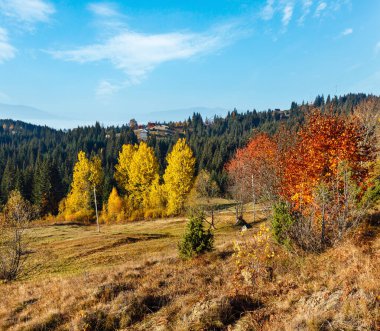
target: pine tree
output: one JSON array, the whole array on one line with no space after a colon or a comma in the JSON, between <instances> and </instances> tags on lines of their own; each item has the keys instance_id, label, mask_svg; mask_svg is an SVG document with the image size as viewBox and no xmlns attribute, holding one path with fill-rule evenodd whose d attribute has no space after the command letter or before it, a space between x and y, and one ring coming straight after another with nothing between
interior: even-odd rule
<instances>
[{"instance_id":1,"label":"pine tree","mask_svg":"<svg viewBox=\"0 0 380 331\"><path fill-rule=\"evenodd\" d=\"M8 159L4 170L1 182L1 197L4 203L5 202L6 202L8 198L9 193L13 190L15 189L15 178L16 172L14 164L12 160Z\"/></svg>"}]
</instances>

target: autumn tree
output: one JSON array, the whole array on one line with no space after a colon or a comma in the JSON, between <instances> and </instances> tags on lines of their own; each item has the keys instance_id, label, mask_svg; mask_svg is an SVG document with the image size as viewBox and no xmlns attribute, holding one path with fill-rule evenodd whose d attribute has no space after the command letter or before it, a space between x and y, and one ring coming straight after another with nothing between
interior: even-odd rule
<instances>
[{"instance_id":1,"label":"autumn tree","mask_svg":"<svg viewBox=\"0 0 380 331\"><path fill-rule=\"evenodd\" d=\"M174 215L179 213L183 210L186 196L191 190L195 168L195 159L192 151L186 142L186 139L179 139L174 146L172 150L167 157L167 167L165 170L164 177L165 189L167 197L167 215Z\"/></svg>"},{"instance_id":2,"label":"autumn tree","mask_svg":"<svg viewBox=\"0 0 380 331\"><path fill-rule=\"evenodd\" d=\"M24 199L18 191L13 191L9 193L9 198L4 208L3 214L0 220L0 279L9 280L15 279L19 274L22 268L26 258L25 252L26 250L26 244L24 232L33 216L33 212L32 207L29 202Z\"/></svg>"},{"instance_id":3,"label":"autumn tree","mask_svg":"<svg viewBox=\"0 0 380 331\"><path fill-rule=\"evenodd\" d=\"M125 144L122 146L122 150L119 152L118 161L118 162L115 167L115 178L118 184L119 188L120 188L126 192L128 189L129 178L130 170L130 166L133 155L134 155L138 148L138 145Z\"/></svg>"},{"instance_id":4,"label":"autumn tree","mask_svg":"<svg viewBox=\"0 0 380 331\"><path fill-rule=\"evenodd\" d=\"M138 145L124 145L121 152L119 154L118 163L115 168L116 169L115 178L125 193L130 212L133 211L142 214L143 210L154 208L161 203L156 202L163 196L160 190L159 185L158 162L153 149L144 142L142 142ZM156 196L161 194L161 197Z\"/></svg>"},{"instance_id":5,"label":"autumn tree","mask_svg":"<svg viewBox=\"0 0 380 331\"><path fill-rule=\"evenodd\" d=\"M71 184L71 189L66 199L61 203L60 208L61 213L63 213L66 219L75 218L88 220L93 216L92 195L94 196L94 207L97 215L97 211L96 190L101 182L102 174L101 162L99 158L95 156L90 161L82 150L78 154L78 159L74 167L73 174L73 180ZM98 216L97 219L97 227L99 232L99 227Z\"/></svg>"},{"instance_id":6,"label":"autumn tree","mask_svg":"<svg viewBox=\"0 0 380 331\"><path fill-rule=\"evenodd\" d=\"M340 237L355 211L354 203L359 197L359 189L368 174L368 169L365 165L374 156L369 152L370 147L366 142L364 128L349 117L339 116L332 113L321 114L320 112L314 112L308 116L305 126L299 132L297 142L294 147L290 149L286 155L282 188L282 197L292 205L292 209L300 214L301 221L295 223L299 226L310 225L306 232L315 236L319 233L319 243L321 248L330 241L337 232Z\"/></svg>"},{"instance_id":7,"label":"autumn tree","mask_svg":"<svg viewBox=\"0 0 380 331\"><path fill-rule=\"evenodd\" d=\"M134 205L140 208L146 207L148 203L147 201L151 186L154 180L158 179L158 164L153 148L149 147L145 142L141 142L138 147L131 160L128 173L128 182L126 186L129 197L132 199Z\"/></svg>"},{"instance_id":8,"label":"autumn tree","mask_svg":"<svg viewBox=\"0 0 380 331\"><path fill-rule=\"evenodd\" d=\"M364 127L364 140L366 143L362 145L370 144L372 147L372 151L374 155L374 161L366 163L370 172L366 183L367 189L362 200L362 204L374 205L380 198L380 103L379 98L371 97L361 102L355 109L354 114L355 119Z\"/></svg>"},{"instance_id":9,"label":"autumn tree","mask_svg":"<svg viewBox=\"0 0 380 331\"><path fill-rule=\"evenodd\" d=\"M238 149L233 159L228 162L226 167L230 180L230 191L237 201L241 204L251 201L253 206L253 221L256 221L256 204L259 199L272 199L277 195L278 189L278 177L276 164L277 158L277 145L269 135L261 133L254 136L245 147ZM237 217L239 216L237 211Z\"/></svg>"},{"instance_id":10,"label":"autumn tree","mask_svg":"<svg viewBox=\"0 0 380 331\"><path fill-rule=\"evenodd\" d=\"M150 187L148 194L144 203L144 216L147 218L151 218L162 217L164 213L166 201L165 196L164 188L162 184L160 184L160 179L158 174L153 181Z\"/></svg>"},{"instance_id":11,"label":"autumn tree","mask_svg":"<svg viewBox=\"0 0 380 331\"><path fill-rule=\"evenodd\" d=\"M96 215L97 229L98 232L100 232L99 217L98 213L97 200L97 195L96 193L98 188L102 181L103 174L101 160L98 156L93 156L89 162L89 167L88 180L93 190L94 198L94 203Z\"/></svg>"},{"instance_id":12,"label":"autumn tree","mask_svg":"<svg viewBox=\"0 0 380 331\"><path fill-rule=\"evenodd\" d=\"M106 210L102 211L106 214L105 217L106 219L112 221L118 221L120 220L122 215L123 215L123 200L119 195L116 188L114 186L109 196L106 208Z\"/></svg>"}]
</instances>

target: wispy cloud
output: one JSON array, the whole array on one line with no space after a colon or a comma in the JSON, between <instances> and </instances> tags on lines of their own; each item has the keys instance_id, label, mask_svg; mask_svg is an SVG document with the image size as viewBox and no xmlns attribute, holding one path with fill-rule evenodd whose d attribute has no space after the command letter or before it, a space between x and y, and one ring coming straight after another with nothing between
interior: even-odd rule
<instances>
[{"instance_id":1,"label":"wispy cloud","mask_svg":"<svg viewBox=\"0 0 380 331\"><path fill-rule=\"evenodd\" d=\"M156 34L145 34L125 29L117 32L116 34L101 43L78 47L77 49L57 51L49 51L55 58L79 63L102 62L109 62L117 69L123 71L127 76L130 84L136 84L146 77L146 75L158 66L169 61L184 60L214 52L219 50L225 47L236 39L241 34L234 23L219 26L211 29L203 33L179 32ZM101 93L105 91L111 91L113 87L104 81L98 89Z\"/></svg>"},{"instance_id":2,"label":"wispy cloud","mask_svg":"<svg viewBox=\"0 0 380 331\"><path fill-rule=\"evenodd\" d=\"M107 98L120 90L127 85L125 84L118 84L112 83L107 80L101 80L98 85L95 92L97 97L101 99Z\"/></svg>"},{"instance_id":3,"label":"wispy cloud","mask_svg":"<svg viewBox=\"0 0 380 331\"><path fill-rule=\"evenodd\" d=\"M119 14L117 10L115 5L111 3L90 3L87 7L93 14L104 17L108 17L119 16Z\"/></svg>"},{"instance_id":4,"label":"wispy cloud","mask_svg":"<svg viewBox=\"0 0 380 331\"><path fill-rule=\"evenodd\" d=\"M9 43L7 30L4 30L6 29L0 27L0 64L6 61L11 59L15 56L16 52L16 49Z\"/></svg>"},{"instance_id":5,"label":"wispy cloud","mask_svg":"<svg viewBox=\"0 0 380 331\"><path fill-rule=\"evenodd\" d=\"M269 20L272 19L273 16L275 11L274 4L274 0L267 0L266 4L261 13L261 17L265 20Z\"/></svg>"},{"instance_id":6,"label":"wispy cloud","mask_svg":"<svg viewBox=\"0 0 380 331\"><path fill-rule=\"evenodd\" d=\"M352 28L348 28L344 30L341 34L341 36L347 36L352 34L353 33L353 29Z\"/></svg>"},{"instance_id":7,"label":"wispy cloud","mask_svg":"<svg viewBox=\"0 0 380 331\"><path fill-rule=\"evenodd\" d=\"M293 13L293 4L291 3L287 3L283 10L282 24L286 27L289 23L292 17Z\"/></svg>"},{"instance_id":8,"label":"wispy cloud","mask_svg":"<svg viewBox=\"0 0 380 331\"><path fill-rule=\"evenodd\" d=\"M317 7L315 12L315 16L318 17L320 16L323 11L327 8L327 3L325 2L320 2Z\"/></svg>"},{"instance_id":9,"label":"wispy cloud","mask_svg":"<svg viewBox=\"0 0 380 331\"><path fill-rule=\"evenodd\" d=\"M303 23L305 19L309 14L311 9L312 4L313 6L313 1L311 0L303 0L302 3L302 14L298 21L298 23L303 24Z\"/></svg>"},{"instance_id":10,"label":"wispy cloud","mask_svg":"<svg viewBox=\"0 0 380 331\"><path fill-rule=\"evenodd\" d=\"M49 2L42 0L0 0L0 12L4 15L22 22L31 23L44 22L48 21L51 15L55 13L55 9L53 5Z\"/></svg>"}]
</instances>

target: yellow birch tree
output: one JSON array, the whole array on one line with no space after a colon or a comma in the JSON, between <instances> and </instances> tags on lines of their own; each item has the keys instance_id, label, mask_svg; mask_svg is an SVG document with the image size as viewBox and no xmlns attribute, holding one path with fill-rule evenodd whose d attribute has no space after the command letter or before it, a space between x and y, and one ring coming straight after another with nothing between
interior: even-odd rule
<instances>
[{"instance_id":1,"label":"yellow birch tree","mask_svg":"<svg viewBox=\"0 0 380 331\"><path fill-rule=\"evenodd\" d=\"M119 188L121 188L126 191L127 191L127 187L129 180L130 165L133 157L138 148L138 145L125 144L122 146L122 150L119 153L118 162L115 167L116 172L115 173L115 178L119 186Z\"/></svg>"},{"instance_id":2,"label":"yellow birch tree","mask_svg":"<svg viewBox=\"0 0 380 331\"><path fill-rule=\"evenodd\" d=\"M192 151L185 141L187 140L183 138L178 140L170 154L167 157L168 166L167 167L164 174L165 189L167 198L167 215L174 215L179 213L183 210L186 196L190 191L192 186L195 167L195 159Z\"/></svg>"},{"instance_id":3,"label":"yellow birch tree","mask_svg":"<svg viewBox=\"0 0 380 331\"><path fill-rule=\"evenodd\" d=\"M89 160L83 151L78 152L78 160L74 166L73 175L73 179L70 191L66 199L60 205L60 211L65 217L65 219L82 219L89 221L92 217L94 212L91 201L92 201L92 194L94 197L94 206L97 213L96 190L101 182L103 173L102 172L101 162L100 158L96 156ZM99 224L97 218L98 232L99 230Z\"/></svg>"},{"instance_id":4,"label":"yellow birch tree","mask_svg":"<svg viewBox=\"0 0 380 331\"><path fill-rule=\"evenodd\" d=\"M134 205L139 208L143 207L144 202L148 199L149 192L152 184L154 180L158 175L158 163L156 158L154 152L153 148L149 147L145 142L141 142L137 150L133 155L132 159L131 159L128 171L128 181L126 186L129 196L132 200Z\"/></svg>"}]
</instances>

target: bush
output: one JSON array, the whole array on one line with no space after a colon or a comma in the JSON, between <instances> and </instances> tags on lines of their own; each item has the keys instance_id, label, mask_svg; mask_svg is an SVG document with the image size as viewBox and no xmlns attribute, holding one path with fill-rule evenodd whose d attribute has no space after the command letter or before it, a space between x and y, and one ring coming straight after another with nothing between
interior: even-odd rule
<instances>
[{"instance_id":1,"label":"bush","mask_svg":"<svg viewBox=\"0 0 380 331\"><path fill-rule=\"evenodd\" d=\"M192 214L187 225L186 231L183 238L178 247L180 256L186 259L202 254L213 249L213 242L214 238L211 229L205 230L203 225L205 220L205 217L203 213L196 214Z\"/></svg>"},{"instance_id":2,"label":"bush","mask_svg":"<svg viewBox=\"0 0 380 331\"><path fill-rule=\"evenodd\" d=\"M286 203L282 202L275 204L273 210L273 214L271 222L271 225L274 239L280 244L287 246L290 246L290 241L289 232L295 220L288 207Z\"/></svg>"},{"instance_id":3,"label":"bush","mask_svg":"<svg viewBox=\"0 0 380 331\"><path fill-rule=\"evenodd\" d=\"M17 278L21 271L26 258L26 244L24 236L24 230L28 227L28 223L32 218L33 214L32 207L21 195L18 191L12 191L8 200L4 208L3 214L0 220L0 279L9 281Z\"/></svg>"},{"instance_id":4,"label":"bush","mask_svg":"<svg viewBox=\"0 0 380 331\"><path fill-rule=\"evenodd\" d=\"M237 267L237 274L238 278L243 279L246 285L252 285L266 279L272 280L273 275L275 252L273 243L271 239L270 228L263 224L261 224L257 232L252 236L246 237L245 232L242 232L242 240L234 242L234 252L233 256Z\"/></svg>"},{"instance_id":5,"label":"bush","mask_svg":"<svg viewBox=\"0 0 380 331\"><path fill-rule=\"evenodd\" d=\"M148 209L144 211L144 218L147 219L155 219L163 217L164 214L164 210L160 208L156 208L152 209Z\"/></svg>"},{"instance_id":6,"label":"bush","mask_svg":"<svg viewBox=\"0 0 380 331\"><path fill-rule=\"evenodd\" d=\"M361 203L364 206L372 206L376 204L379 201L380 197L380 181L378 180L376 180L365 192L362 198Z\"/></svg>"},{"instance_id":7,"label":"bush","mask_svg":"<svg viewBox=\"0 0 380 331\"><path fill-rule=\"evenodd\" d=\"M94 212L90 210L87 210L83 209L73 213L67 212L64 214L63 214L65 222L70 222L68 223L75 222L86 224L90 224L95 218Z\"/></svg>"}]
</instances>

